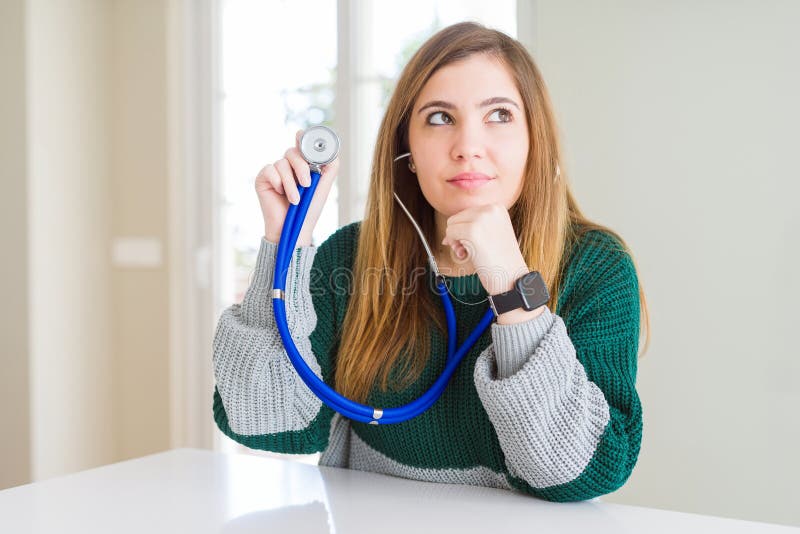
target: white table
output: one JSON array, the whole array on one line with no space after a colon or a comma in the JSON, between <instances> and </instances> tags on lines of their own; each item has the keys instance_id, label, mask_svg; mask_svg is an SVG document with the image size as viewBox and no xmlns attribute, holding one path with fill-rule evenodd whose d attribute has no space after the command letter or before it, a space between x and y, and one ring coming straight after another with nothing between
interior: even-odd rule
<instances>
[{"instance_id":1,"label":"white table","mask_svg":"<svg viewBox=\"0 0 800 534\"><path fill-rule=\"evenodd\" d=\"M498 489L420 482L352 470L313 466L291 461L247 455L231 455L196 449L178 449L0 491L0 533L169 533L330 532L342 533L477 532L544 532L614 534L651 532L710 533L800 533L798 528L598 502L552 503Z\"/></svg>"}]
</instances>

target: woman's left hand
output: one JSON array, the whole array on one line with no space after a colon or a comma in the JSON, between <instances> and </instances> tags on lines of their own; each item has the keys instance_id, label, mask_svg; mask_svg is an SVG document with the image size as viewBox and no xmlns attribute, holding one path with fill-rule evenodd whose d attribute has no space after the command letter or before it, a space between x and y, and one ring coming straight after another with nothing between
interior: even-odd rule
<instances>
[{"instance_id":1,"label":"woman's left hand","mask_svg":"<svg viewBox=\"0 0 800 534\"><path fill-rule=\"evenodd\" d=\"M483 286L489 295L494 295L511 290L514 286L514 281L530 271L520 250L518 241L507 209L499 204L489 204L465 209L448 218L443 245L449 245L454 253L454 262L470 261L475 269Z\"/></svg>"}]
</instances>

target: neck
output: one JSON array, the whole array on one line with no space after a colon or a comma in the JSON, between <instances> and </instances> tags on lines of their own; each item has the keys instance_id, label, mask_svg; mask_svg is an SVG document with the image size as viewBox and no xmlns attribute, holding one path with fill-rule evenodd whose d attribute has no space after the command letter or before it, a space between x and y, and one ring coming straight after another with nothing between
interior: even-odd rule
<instances>
[{"instance_id":1,"label":"neck","mask_svg":"<svg viewBox=\"0 0 800 534\"><path fill-rule=\"evenodd\" d=\"M440 258L436 258L437 266L439 270L440 274L451 277L457 277L471 275L477 272L471 264L467 263L460 265L454 265L448 262L442 262Z\"/></svg>"},{"instance_id":2,"label":"neck","mask_svg":"<svg viewBox=\"0 0 800 534\"><path fill-rule=\"evenodd\" d=\"M434 211L435 227L435 243L432 244L437 260L438 261L439 256L447 254L450 249L449 246L441 244L445 236L446 222L446 217L437 211Z\"/></svg>"}]
</instances>

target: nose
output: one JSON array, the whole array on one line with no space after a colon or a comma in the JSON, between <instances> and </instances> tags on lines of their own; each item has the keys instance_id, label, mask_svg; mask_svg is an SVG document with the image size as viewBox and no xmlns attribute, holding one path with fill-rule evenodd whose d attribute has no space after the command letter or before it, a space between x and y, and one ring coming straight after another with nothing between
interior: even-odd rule
<instances>
[{"instance_id":1,"label":"nose","mask_svg":"<svg viewBox=\"0 0 800 534\"><path fill-rule=\"evenodd\" d=\"M485 154L485 145L482 132L479 126L471 124L462 124L456 129L451 150L451 156L454 160L467 161L477 158L483 158Z\"/></svg>"}]
</instances>

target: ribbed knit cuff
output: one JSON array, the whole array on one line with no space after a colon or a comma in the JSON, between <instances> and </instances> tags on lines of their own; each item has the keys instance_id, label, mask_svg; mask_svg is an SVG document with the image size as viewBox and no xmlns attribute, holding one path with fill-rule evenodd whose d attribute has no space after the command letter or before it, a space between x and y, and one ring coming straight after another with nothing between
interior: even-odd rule
<instances>
[{"instance_id":1,"label":"ribbed knit cuff","mask_svg":"<svg viewBox=\"0 0 800 534\"><path fill-rule=\"evenodd\" d=\"M529 350L536 355L528 359L513 375L501 380L495 378L491 359L481 354L476 361L473 374L477 393L496 432L510 474L522 479L534 488L540 489L572 482L582 474L593 457L610 419L610 409L603 393L595 383L589 380L586 371L576 356L576 350L568 334L563 319L552 313L552 325L536 347ZM612 453L613 459L602 461L603 468L620 469L616 464L624 452ZM534 323L544 322L541 316L525 323L522 329L530 331L532 341ZM591 476L580 484L593 485L599 482ZM486 349L485 354L490 357L494 351Z\"/></svg>"},{"instance_id":2,"label":"ribbed knit cuff","mask_svg":"<svg viewBox=\"0 0 800 534\"><path fill-rule=\"evenodd\" d=\"M243 298L241 306L245 321L252 326L266 327L274 324L274 316L272 298L278 244L271 242L262 237L251 282ZM313 305L310 298L309 289L311 268L317 247L311 245L298 247L294 250L287 273L286 286L287 323L291 331L298 317L308 315L308 307Z\"/></svg>"},{"instance_id":3,"label":"ribbed knit cuff","mask_svg":"<svg viewBox=\"0 0 800 534\"><path fill-rule=\"evenodd\" d=\"M491 329L496 360L497 374L496 378L500 380L510 377L518 372L532 355L542 339L552 326L555 317L546 305L543 311L539 316L524 322L513 324L504 324L492 323Z\"/></svg>"}]
</instances>

